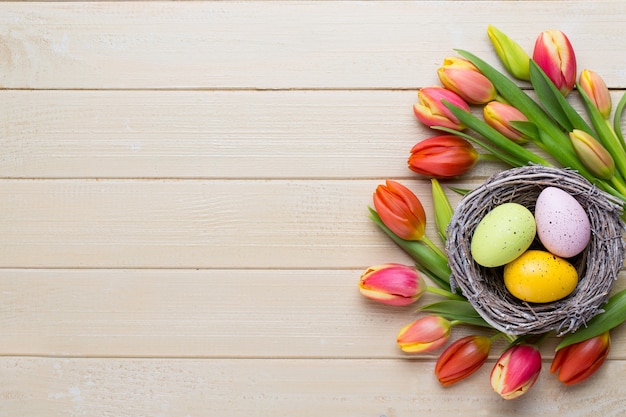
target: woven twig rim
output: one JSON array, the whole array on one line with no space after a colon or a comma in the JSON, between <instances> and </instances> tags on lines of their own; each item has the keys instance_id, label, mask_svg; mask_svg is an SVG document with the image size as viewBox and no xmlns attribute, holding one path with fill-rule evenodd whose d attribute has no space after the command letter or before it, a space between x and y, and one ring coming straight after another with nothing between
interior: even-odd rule
<instances>
[{"instance_id":1,"label":"woven twig rim","mask_svg":"<svg viewBox=\"0 0 626 417\"><path fill-rule=\"evenodd\" d=\"M466 195L458 205L448 227L446 249L452 274L451 284L454 291L459 289L484 319L496 329L511 335L540 334L554 330L559 335L574 332L602 310L623 263L624 253L624 242L622 233L625 224L621 221L622 206L616 198L596 188L583 177L572 170L531 165L498 172L479 187ZM569 297L550 303L533 304L519 300L511 295L504 286L502 268L485 268L473 261L470 251L471 238L476 227L485 214L499 204L514 202L524 205L533 213L536 199L542 189L550 186L560 188L574 197L586 211L589 217L592 233L590 243L581 254L568 260L578 269L579 285Z\"/></svg>"}]
</instances>

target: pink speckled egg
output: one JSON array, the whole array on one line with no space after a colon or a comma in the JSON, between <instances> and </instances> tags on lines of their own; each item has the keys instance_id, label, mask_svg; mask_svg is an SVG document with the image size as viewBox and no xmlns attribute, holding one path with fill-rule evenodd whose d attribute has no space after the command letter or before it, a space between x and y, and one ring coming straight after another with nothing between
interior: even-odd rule
<instances>
[{"instance_id":1,"label":"pink speckled egg","mask_svg":"<svg viewBox=\"0 0 626 417\"><path fill-rule=\"evenodd\" d=\"M570 258L582 252L587 245L591 237L590 222L587 214L584 209L570 194L556 187L547 187L539 195L536 202L535 215L537 234L544 247L553 254L565 258Z\"/></svg>"}]
</instances>

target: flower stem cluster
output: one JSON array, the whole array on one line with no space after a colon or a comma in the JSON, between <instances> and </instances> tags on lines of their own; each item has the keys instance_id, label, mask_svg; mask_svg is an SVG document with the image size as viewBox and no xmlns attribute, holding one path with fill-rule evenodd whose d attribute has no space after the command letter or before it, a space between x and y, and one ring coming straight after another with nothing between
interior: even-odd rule
<instances>
[{"instance_id":1,"label":"flower stem cluster","mask_svg":"<svg viewBox=\"0 0 626 417\"><path fill-rule=\"evenodd\" d=\"M599 188L612 194L626 204L626 149L619 120L626 105L626 95L619 101L611 124L612 103L608 88L600 76L591 70L582 70L577 84L576 59L573 47L565 34L557 30L544 31L537 37L531 59L521 46L495 27L489 26L488 35L506 71L514 78L531 83L537 98L532 98L507 76L470 52L458 50L459 57L447 57L437 72L442 85L422 88L412 111L420 122L443 133L418 142L411 150L408 165L413 172L430 177L436 227L442 244L446 242L446 229L453 214L453 209L438 179L454 178L471 170L484 154L479 154L473 145L481 146L487 154L513 166L522 166L530 163L548 166L558 165L576 170ZM546 334L532 340L527 336L514 337L495 330L462 295L451 291L449 266L446 254L426 236L426 213L420 200L409 188L395 181L388 180L376 189L370 214L371 220L416 262L414 266L389 263L368 268L361 276L358 289L369 299L393 306L404 306L415 303L427 292L440 296L441 300L420 307L417 311L425 313L399 330L396 343L403 352L411 354L429 352L445 347L436 362L435 373L442 386L454 384L469 377L487 362L495 338L506 337L510 343L497 360L490 374L491 387L504 399L513 399L527 393L541 373L542 359L538 346ZM610 330L626 321L626 289L611 297L601 313L588 322L586 327L561 339L549 371L566 385L579 383L594 374L606 359L610 349ZM453 327L461 324L490 329L492 336L474 334L463 337L445 346L453 333ZM585 105L587 119L579 115L566 98L575 89ZM483 105L482 120L469 110L476 105ZM539 148L550 160L535 152Z\"/></svg>"}]
</instances>

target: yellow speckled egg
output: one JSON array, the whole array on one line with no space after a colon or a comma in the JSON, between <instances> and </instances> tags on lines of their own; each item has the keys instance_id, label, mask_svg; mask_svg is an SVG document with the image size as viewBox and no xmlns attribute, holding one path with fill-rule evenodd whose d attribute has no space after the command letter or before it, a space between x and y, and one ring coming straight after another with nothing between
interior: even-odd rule
<instances>
[{"instance_id":1,"label":"yellow speckled egg","mask_svg":"<svg viewBox=\"0 0 626 417\"><path fill-rule=\"evenodd\" d=\"M543 303L555 301L563 298L570 294L575 289L578 282L578 275L574 266L564 259L545 251L539 250L529 250L504 267L504 282L507 289L513 296L524 301L535 303Z\"/></svg>"},{"instance_id":2,"label":"yellow speckled egg","mask_svg":"<svg viewBox=\"0 0 626 417\"><path fill-rule=\"evenodd\" d=\"M484 216L477 226L472 237L470 249L473 259L479 264L485 267L497 267L507 264L522 254L529 248L535 238L536 230L536 224L533 214L525 207L516 203L505 203L495 207Z\"/></svg>"}]
</instances>

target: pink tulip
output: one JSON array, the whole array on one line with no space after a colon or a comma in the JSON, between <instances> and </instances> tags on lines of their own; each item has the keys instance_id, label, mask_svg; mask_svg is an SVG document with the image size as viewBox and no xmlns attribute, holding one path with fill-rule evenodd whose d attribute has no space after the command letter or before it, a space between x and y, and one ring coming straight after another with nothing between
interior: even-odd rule
<instances>
[{"instance_id":1,"label":"pink tulip","mask_svg":"<svg viewBox=\"0 0 626 417\"><path fill-rule=\"evenodd\" d=\"M536 40L533 53L533 59L564 96L568 94L574 87L576 80L576 57L572 46L568 38L563 32L556 30L549 30L541 33Z\"/></svg>"},{"instance_id":2,"label":"pink tulip","mask_svg":"<svg viewBox=\"0 0 626 417\"><path fill-rule=\"evenodd\" d=\"M397 338L398 345L402 351L409 353L419 353L431 351L437 349L445 344L450 335L451 323L447 320L441 317L435 316L426 316L415 321L403 327L399 332Z\"/></svg>"},{"instance_id":3,"label":"pink tulip","mask_svg":"<svg viewBox=\"0 0 626 417\"><path fill-rule=\"evenodd\" d=\"M418 91L418 103L415 103L413 107L414 113L420 122L430 127L436 126L440 126L456 130L463 130L466 126L462 124L444 104L445 101L469 112L469 105L457 94L449 90L439 87L427 87L423 88Z\"/></svg>"},{"instance_id":4,"label":"pink tulip","mask_svg":"<svg viewBox=\"0 0 626 417\"><path fill-rule=\"evenodd\" d=\"M513 399L522 395L530 389L537 379L540 373L542 365L541 356L539 350L534 346L522 344L513 346L504 352L498 360L492 370L490 379L493 390L499 394L504 399Z\"/></svg>"},{"instance_id":5,"label":"pink tulip","mask_svg":"<svg viewBox=\"0 0 626 417\"><path fill-rule=\"evenodd\" d=\"M418 300L425 290L426 286L424 279L414 267L407 266L401 264L389 263L387 264L379 265L368 268L361 276L359 284L360 292L367 297L385 304L400 306L408 305Z\"/></svg>"},{"instance_id":6,"label":"pink tulip","mask_svg":"<svg viewBox=\"0 0 626 417\"><path fill-rule=\"evenodd\" d=\"M438 76L444 87L456 93L463 99L469 103L476 104L483 104L495 99L497 92L493 84L469 61L465 59L456 57L449 57L444 59L443 66L438 69Z\"/></svg>"},{"instance_id":7,"label":"pink tulip","mask_svg":"<svg viewBox=\"0 0 626 417\"><path fill-rule=\"evenodd\" d=\"M483 108L483 113L485 121L491 126L503 135L512 141L519 144L527 142L529 138L518 130L512 126L511 122L516 121L527 121L528 119L516 108L508 104L495 101L492 101Z\"/></svg>"}]
</instances>

